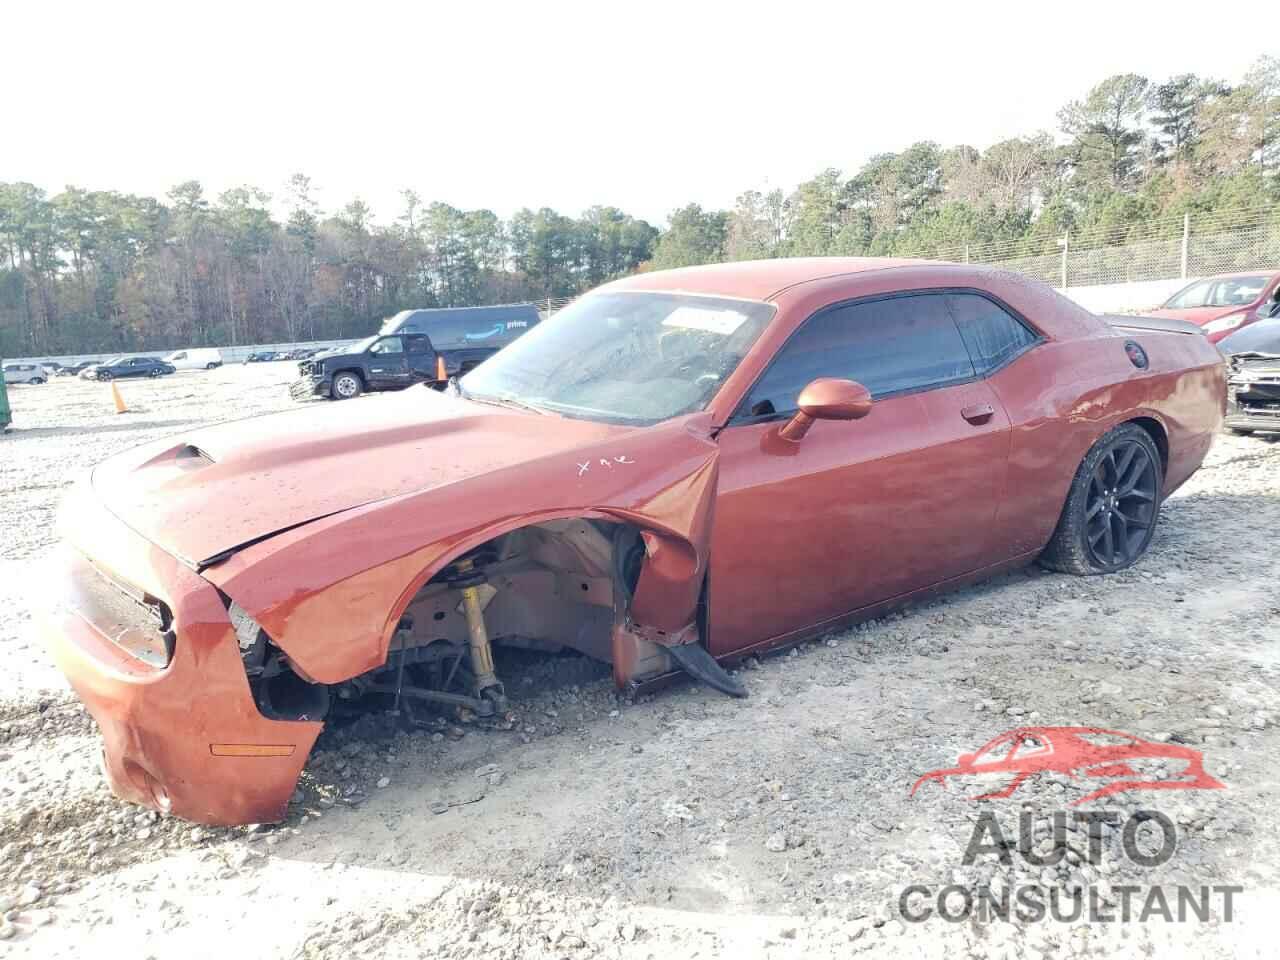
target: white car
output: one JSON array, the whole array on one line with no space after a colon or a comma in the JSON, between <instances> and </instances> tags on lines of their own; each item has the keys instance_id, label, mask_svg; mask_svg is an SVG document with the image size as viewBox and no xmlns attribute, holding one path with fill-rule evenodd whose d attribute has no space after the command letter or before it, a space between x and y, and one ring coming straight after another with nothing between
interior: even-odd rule
<instances>
[{"instance_id":1,"label":"white car","mask_svg":"<svg viewBox=\"0 0 1280 960\"><path fill-rule=\"evenodd\" d=\"M190 369L201 369L212 370L222 365L223 361L220 351L214 348L193 348L184 350L174 351L162 359L179 370Z\"/></svg>"},{"instance_id":2,"label":"white car","mask_svg":"<svg viewBox=\"0 0 1280 960\"><path fill-rule=\"evenodd\" d=\"M4 378L7 384L23 383L42 384L47 382L49 374L42 365L34 363L10 363L3 366Z\"/></svg>"}]
</instances>

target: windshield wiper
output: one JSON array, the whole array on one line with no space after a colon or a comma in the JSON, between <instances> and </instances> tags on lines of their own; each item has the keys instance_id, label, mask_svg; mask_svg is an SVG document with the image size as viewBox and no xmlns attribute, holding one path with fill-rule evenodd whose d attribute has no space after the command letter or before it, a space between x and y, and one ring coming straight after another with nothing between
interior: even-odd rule
<instances>
[{"instance_id":1,"label":"windshield wiper","mask_svg":"<svg viewBox=\"0 0 1280 960\"><path fill-rule=\"evenodd\" d=\"M512 406L531 411L546 416L554 415L551 411L544 407L511 396L478 395L463 391L459 383L460 395L466 399L481 403L503 406Z\"/></svg>"}]
</instances>

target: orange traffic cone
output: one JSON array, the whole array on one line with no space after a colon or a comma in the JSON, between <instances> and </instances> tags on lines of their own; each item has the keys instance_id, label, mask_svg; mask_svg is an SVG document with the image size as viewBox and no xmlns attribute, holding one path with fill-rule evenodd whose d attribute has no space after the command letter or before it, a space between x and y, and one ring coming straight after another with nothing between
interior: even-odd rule
<instances>
[{"instance_id":1,"label":"orange traffic cone","mask_svg":"<svg viewBox=\"0 0 1280 960\"><path fill-rule=\"evenodd\" d=\"M111 392L117 414L122 414L128 412L127 406L118 388L118 384L113 381L111 384Z\"/></svg>"}]
</instances>

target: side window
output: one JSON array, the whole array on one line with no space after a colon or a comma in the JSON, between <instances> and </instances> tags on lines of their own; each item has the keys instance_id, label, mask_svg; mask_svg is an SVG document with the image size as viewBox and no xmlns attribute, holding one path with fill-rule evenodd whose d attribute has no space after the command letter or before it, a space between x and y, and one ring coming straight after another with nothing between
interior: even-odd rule
<instances>
[{"instance_id":1,"label":"side window","mask_svg":"<svg viewBox=\"0 0 1280 960\"><path fill-rule=\"evenodd\" d=\"M432 347L429 338L425 335L419 334L403 336L406 352L415 355L428 353L432 352Z\"/></svg>"},{"instance_id":2,"label":"side window","mask_svg":"<svg viewBox=\"0 0 1280 960\"><path fill-rule=\"evenodd\" d=\"M392 354L400 354L404 352L404 347L400 336L391 336L380 340L371 347L369 352L375 354L383 355Z\"/></svg>"},{"instance_id":3,"label":"side window","mask_svg":"<svg viewBox=\"0 0 1280 960\"><path fill-rule=\"evenodd\" d=\"M876 397L974 378L976 371L942 294L925 294L858 303L831 309L809 318L784 346L744 401L739 416L758 416L795 411L798 394L811 381L820 377L851 379L863 384Z\"/></svg>"},{"instance_id":4,"label":"side window","mask_svg":"<svg viewBox=\"0 0 1280 960\"><path fill-rule=\"evenodd\" d=\"M950 294L947 299L965 343L980 374L984 374L998 367L1036 342L1038 337L1019 321L994 302L975 294Z\"/></svg>"},{"instance_id":5,"label":"side window","mask_svg":"<svg viewBox=\"0 0 1280 960\"><path fill-rule=\"evenodd\" d=\"M181 352L174 355L169 359L172 361L178 361L187 359L187 355L185 352Z\"/></svg>"}]
</instances>

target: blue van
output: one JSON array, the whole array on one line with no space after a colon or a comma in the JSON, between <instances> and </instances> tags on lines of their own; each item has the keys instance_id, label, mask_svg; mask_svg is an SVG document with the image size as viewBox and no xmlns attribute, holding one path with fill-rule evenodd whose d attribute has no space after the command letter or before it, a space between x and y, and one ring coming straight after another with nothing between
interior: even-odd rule
<instances>
[{"instance_id":1,"label":"blue van","mask_svg":"<svg viewBox=\"0 0 1280 960\"><path fill-rule=\"evenodd\" d=\"M404 310L387 319L379 330L381 334L425 333L437 349L498 348L505 346L539 323L540 315L533 303L501 306Z\"/></svg>"}]
</instances>

